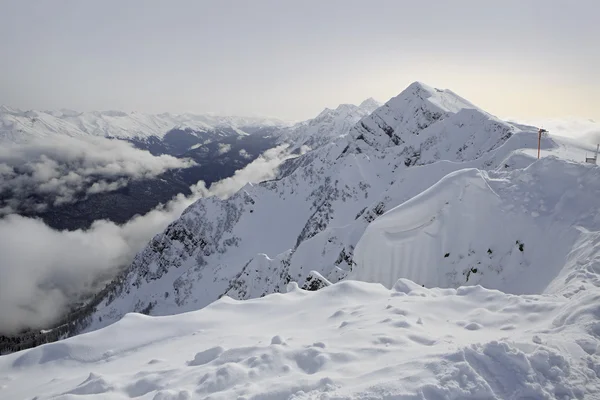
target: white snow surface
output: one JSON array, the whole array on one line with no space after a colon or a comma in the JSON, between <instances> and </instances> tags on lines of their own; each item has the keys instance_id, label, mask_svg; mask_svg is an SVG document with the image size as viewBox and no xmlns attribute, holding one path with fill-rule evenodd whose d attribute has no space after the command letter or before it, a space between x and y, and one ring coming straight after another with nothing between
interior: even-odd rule
<instances>
[{"instance_id":1,"label":"white snow surface","mask_svg":"<svg viewBox=\"0 0 600 400\"><path fill-rule=\"evenodd\" d=\"M210 114L197 115L188 113L180 114L165 113L161 114L149 114L134 112L104 111L79 112L70 110L50 111L24 111L2 106L0 110L0 142L22 142L41 137L46 137L58 134L73 136L88 135L126 139L155 137L162 138L169 130L190 128L196 131L211 131L217 128L232 128L239 134L244 135L248 134L240 128L249 127L286 127L289 123L273 118L218 116Z\"/></svg>"},{"instance_id":2,"label":"white snow surface","mask_svg":"<svg viewBox=\"0 0 600 400\"><path fill-rule=\"evenodd\" d=\"M564 270L577 270L576 263L581 261L573 250L585 232L594 232L600 229L600 168L562 161L548 156L527 167L510 172L484 171L472 168L459 170L446 176L427 190L388 212L369 225L357 245L354 255L355 268L350 275L354 279L381 283L390 288L401 278L407 278L429 287L456 287L462 284L476 284L514 294L561 293L572 288L565 281Z\"/></svg>"},{"instance_id":3,"label":"white snow surface","mask_svg":"<svg viewBox=\"0 0 600 400\"><path fill-rule=\"evenodd\" d=\"M408 280L399 280L390 290L373 283L345 281L315 292L307 292L290 283L290 293L273 294L261 299L238 301L225 297L201 310L173 316L152 317L131 313L108 328L0 358L0 397L8 399L129 399L320 399L593 399L600 395L600 359L598 352L600 297L597 289L583 290L571 297L540 295L518 296L474 286L455 289L424 288Z\"/></svg>"},{"instance_id":4,"label":"white snow surface","mask_svg":"<svg viewBox=\"0 0 600 400\"><path fill-rule=\"evenodd\" d=\"M348 134L351 128L362 118L368 115L382 105L373 98L365 99L359 106L351 104L341 104L335 109L326 108L319 115L312 119L298 123L284 130L280 133L279 142L289 144L291 151L305 147L305 148L316 149Z\"/></svg>"},{"instance_id":5,"label":"white snow surface","mask_svg":"<svg viewBox=\"0 0 600 400\"><path fill-rule=\"evenodd\" d=\"M344 135L282 165L280 179L246 187L228 199L205 198L192 205L162 233L155 237L106 293L87 322L86 334L0 358L0 398L215 399L596 399L600 393L600 167L581 163L588 145L552 136L542 138L542 158L537 160L537 128L500 121L451 92L415 83L395 98L362 118Z\"/></svg>"}]
</instances>

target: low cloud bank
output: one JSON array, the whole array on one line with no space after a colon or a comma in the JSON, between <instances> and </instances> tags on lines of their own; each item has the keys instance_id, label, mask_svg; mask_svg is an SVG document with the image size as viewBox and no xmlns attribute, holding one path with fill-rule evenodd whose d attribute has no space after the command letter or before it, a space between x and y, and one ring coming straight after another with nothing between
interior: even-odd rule
<instances>
[{"instance_id":1,"label":"low cloud bank","mask_svg":"<svg viewBox=\"0 0 600 400\"><path fill-rule=\"evenodd\" d=\"M227 178L215 183L210 186L210 194L221 198L225 198L236 192L249 182L254 183L272 179L276 177L278 167L286 160L298 156L289 154L288 149L288 145L284 144L268 150L244 168L236 171L232 177Z\"/></svg>"},{"instance_id":2,"label":"low cloud bank","mask_svg":"<svg viewBox=\"0 0 600 400\"><path fill-rule=\"evenodd\" d=\"M4 214L42 211L49 206L75 202L90 194L117 190L127 185L130 180L156 177L170 169L191 167L195 164L192 160L176 158L168 155L154 156L147 151L136 149L128 142L100 137L74 137L57 135L50 138L42 138L23 144L3 144L0 148L0 216Z\"/></svg>"},{"instance_id":3,"label":"low cloud bank","mask_svg":"<svg viewBox=\"0 0 600 400\"><path fill-rule=\"evenodd\" d=\"M594 145L600 143L600 122L591 119L577 118L561 118L559 119L544 119L530 120L508 119L516 122L546 129L552 135L568 137L579 140L587 144Z\"/></svg>"},{"instance_id":4,"label":"low cloud bank","mask_svg":"<svg viewBox=\"0 0 600 400\"><path fill-rule=\"evenodd\" d=\"M202 197L214 195L224 198L234 193L249 182L255 183L275 177L280 163L292 157L287 152L287 146L280 146L269 150L232 176L216 183L208 191L203 181L191 187L193 194L189 196L179 195L166 204L157 208L142 216L137 216L121 226L105 220L95 221L88 230L60 231L52 229L39 220L12 214L0 219L0 319L0 333L14 333L24 328L40 328L47 327L58 320L75 303L97 292L123 268L129 265L135 254L142 249L153 236L163 230L191 204ZM130 167L120 166L141 174L142 168L137 166ZM88 190L103 190L99 183L95 189L93 185ZM84 159L74 165L89 165ZM99 168L100 163L91 163L92 168Z\"/></svg>"}]
</instances>

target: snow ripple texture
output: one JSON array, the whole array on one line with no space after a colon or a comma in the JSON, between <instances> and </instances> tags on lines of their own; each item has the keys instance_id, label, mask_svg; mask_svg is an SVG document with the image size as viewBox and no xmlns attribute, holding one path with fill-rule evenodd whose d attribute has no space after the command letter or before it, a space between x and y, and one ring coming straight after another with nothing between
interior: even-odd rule
<instances>
[{"instance_id":1,"label":"snow ripple texture","mask_svg":"<svg viewBox=\"0 0 600 400\"><path fill-rule=\"evenodd\" d=\"M588 399L600 395L598 340L600 335L598 291L582 291L570 297L534 295L516 296L476 286L456 289L428 289L407 280L399 280L391 290L377 284L350 281L338 283L315 292L307 292L290 283L289 292L241 302L225 297L200 311L173 316L159 317L129 314L120 321L104 329L0 358L0 397L5 398L69 399L92 398L121 399L274 399Z\"/></svg>"}]
</instances>

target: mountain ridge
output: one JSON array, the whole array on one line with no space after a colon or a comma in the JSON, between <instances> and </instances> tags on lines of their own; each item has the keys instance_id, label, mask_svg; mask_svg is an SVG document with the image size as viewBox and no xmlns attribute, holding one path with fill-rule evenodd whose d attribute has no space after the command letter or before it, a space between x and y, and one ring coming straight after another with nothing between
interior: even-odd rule
<instances>
[{"instance_id":1,"label":"mountain ridge","mask_svg":"<svg viewBox=\"0 0 600 400\"><path fill-rule=\"evenodd\" d=\"M296 281L303 287L327 285L318 281L319 274L332 283L344 278L353 267L352 252L366 225L405 198L414 196L453 170L470 165L488 169L498 167L514 149L537 146L535 131L523 131L476 108L451 92L432 90L420 84L413 84L397 97L358 121L347 135L343 135L290 162L296 164L277 180L248 186L226 200L202 199L190 207L162 233L156 236L136 258L132 266L118 278L110 295L100 302L88 322L89 329L95 329L117 319L126 311L140 311L161 315L201 308L223 295L244 299L282 291L290 281ZM398 122L393 128L403 143L390 142L385 126L364 123L383 118ZM416 183L401 191L394 182L410 178ZM425 179L412 171L420 167L436 171ZM371 143L360 138L364 125L370 126ZM446 105L435 119L426 118L439 104ZM442 93L431 102L426 95ZM412 153L416 147L421 152L415 160ZM545 139L544 146L550 148L556 145ZM460 147L455 142L467 138ZM250 233L260 231L261 235Z\"/></svg>"},{"instance_id":2,"label":"mountain ridge","mask_svg":"<svg viewBox=\"0 0 600 400\"><path fill-rule=\"evenodd\" d=\"M233 129L237 134L244 135L250 133L243 130L259 127L285 127L290 123L274 118L224 116L185 113L181 114L164 113L158 114L150 114L134 112L110 111L102 111L78 112L73 110L51 111L39 111L33 110L23 111L4 106L0 110L0 140L18 142L37 137L44 137L54 134L66 134L72 136L89 135L125 139L146 139L152 137L161 138L170 131L188 128L199 132L216 131L223 128Z\"/></svg>"}]
</instances>

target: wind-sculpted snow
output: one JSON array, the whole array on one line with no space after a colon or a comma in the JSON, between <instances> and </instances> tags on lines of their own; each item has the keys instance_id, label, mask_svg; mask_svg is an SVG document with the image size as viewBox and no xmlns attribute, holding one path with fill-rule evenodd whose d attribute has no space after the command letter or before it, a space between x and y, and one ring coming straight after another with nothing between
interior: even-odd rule
<instances>
[{"instance_id":1,"label":"wind-sculpted snow","mask_svg":"<svg viewBox=\"0 0 600 400\"><path fill-rule=\"evenodd\" d=\"M600 396L600 369L598 319L598 287L590 287L570 297L534 295L516 296L476 286L454 289L426 288L402 278L389 289L377 284L349 281L327 286L316 292L307 292L290 283L287 293L241 302L225 297L198 312L156 318L132 313L107 328L0 358L0 393L3 398L79 398L83 396L111 399L135 398L160 399L208 398L217 400L242 399L401 399L592 399Z\"/></svg>"},{"instance_id":2,"label":"wind-sculpted snow","mask_svg":"<svg viewBox=\"0 0 600 400\"><path fill-rule=\"evenodd\" d=\"M524 169L506 172L464 169L448 175L424 192L390 211L369 225L353 253L356 267L351 276L356 279L382 283L390 288L402 276L429 287L456 287L462 284L477 284L511 293L538 293L564 291L566 284L557 285L553 282L563 269L570 270L583 260L573 257L573 247L582 235L581 229L596 231L600 228L599 196L600 192L600 170L596 167L562 161L555 158L544 158Z\"/></svg>"}]
</instances>

